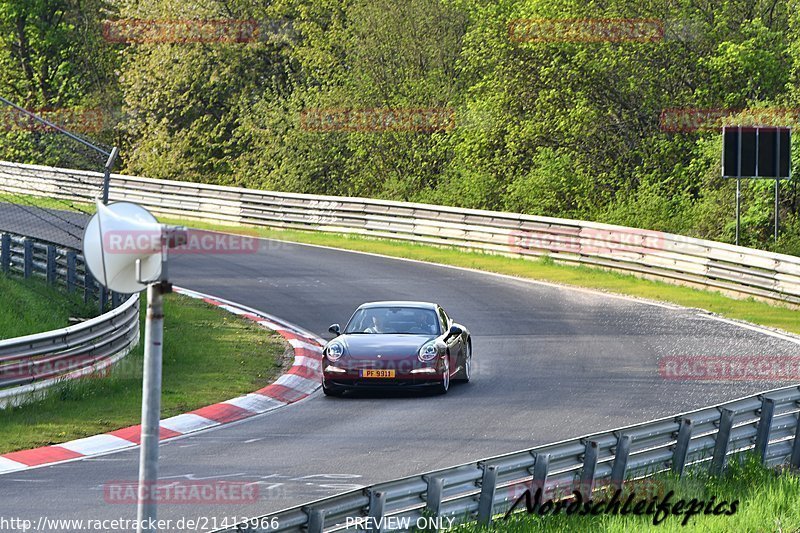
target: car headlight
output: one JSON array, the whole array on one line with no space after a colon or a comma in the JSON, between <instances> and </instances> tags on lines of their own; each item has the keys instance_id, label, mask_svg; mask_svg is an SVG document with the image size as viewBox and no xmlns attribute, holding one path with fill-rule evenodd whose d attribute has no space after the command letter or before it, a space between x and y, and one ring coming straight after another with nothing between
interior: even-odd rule
<instances>
[{"instance_id":1,"label":"car headlight","mask_svg":"<svg viewBox=\"0 0 800 533\"><path fill-rule=\"evenodd\" d=\"M435 340L431 340L423 345L420 349L418 356L421 362L428 362L434 360L440 353L439 348Z\"/></svg>"},{"instance_id":2,"label":"car headlight","mask_svg":"<svg viewBox=\"0 0 800 533\"><path fill-rule=\"evenodd\" d=\"M339 360L344 353L344 347L341 343L337 342L333 342L328 345L327 350L327 356L330 361L335 361Z\"/></svg>"}]
</instances>

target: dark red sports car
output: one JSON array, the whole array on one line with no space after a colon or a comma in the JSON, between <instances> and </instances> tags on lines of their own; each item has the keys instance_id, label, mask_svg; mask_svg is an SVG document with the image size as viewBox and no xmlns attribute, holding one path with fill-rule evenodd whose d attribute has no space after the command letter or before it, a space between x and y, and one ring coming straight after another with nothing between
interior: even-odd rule
<instances>
[{"instance_id":1,"label":"dark red sports car","mask_svg":"<svg viewBox=\"0 0 800 533\"><path fill-rule=\"evenodd\" d=\"M426 387L443 394L447 392L452 380L466 382L470 380L472 353L470 333L464 326L454 323L441 306L433 303L402 301L364 303L357 309L343 330L335 323L328 330L338 336L324 347L322 363L323 374L322 385L325 394L337 396L349 389L365 389L395 387Z\"/></svg>"}]
</instances>

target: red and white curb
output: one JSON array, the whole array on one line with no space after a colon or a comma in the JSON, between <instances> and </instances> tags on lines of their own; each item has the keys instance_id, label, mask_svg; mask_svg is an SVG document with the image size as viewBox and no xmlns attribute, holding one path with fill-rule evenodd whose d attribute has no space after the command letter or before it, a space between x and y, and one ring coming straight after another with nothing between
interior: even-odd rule
<instances>
[{"instance_id":1,"label":"red and white curb","mask_svg":"<svg viewBox=\"0 0 800 533\"><path fill-rule=\"evenodd\" d=\"M294 350L294 362L290 369L273 383L255 392L165 419L160 422L160 440L165 440L244 419L294 403L307 397L317 390L321 383L321 350L325 341L312 333L285 322L275 317L239 304L186 289L174 287L175 292L191 298L199 299L275 331L287 340ZM109 453L137 446L140 442L140 425L129 427L60 444L8 453L0 456L0 474L12 472Z\"/></svg>"}]
</instances>

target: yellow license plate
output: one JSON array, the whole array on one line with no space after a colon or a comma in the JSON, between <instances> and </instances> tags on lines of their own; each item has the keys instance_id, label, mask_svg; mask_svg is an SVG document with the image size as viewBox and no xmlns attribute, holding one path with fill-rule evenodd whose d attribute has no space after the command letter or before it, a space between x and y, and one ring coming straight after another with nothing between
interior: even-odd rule
<instances>
[{"instance_id":1,"label":"yellow license plate","mask_svg":"<svg viewBox=\"0 0 800 533\"><path fill-rule=\"evenodd\" d=\"M387 370L369 369L361 370L361 377L366 378L395 378L395 370Z\"/></svg>"}]
</instances>

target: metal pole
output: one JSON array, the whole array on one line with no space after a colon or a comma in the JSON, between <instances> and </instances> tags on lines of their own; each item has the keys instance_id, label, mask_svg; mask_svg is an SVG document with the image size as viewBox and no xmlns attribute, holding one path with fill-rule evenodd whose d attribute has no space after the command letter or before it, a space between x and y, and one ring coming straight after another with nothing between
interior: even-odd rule
<instances>
[{"instance_id":1,"label":"metal pole","mask_svg":"<svg viewBox=\"0 0 800 533\"><path fill-rule=\"evenodd\" d=\"M735 415L734 411L729 409L723 408L721 412L717 434L715 440L715 445L710 466L710 472L714 475L719 475L724 471L727 460L727 453L730 437L730 433Z\"/></svg>"},{"instance_id":2,"label":"metal pole","mask_svg":"<svg viewBox=\"0 0 800 533\"><path fill-rule=\"evenodd\" d=\"M108 203L109 190L110 180L110 169L107 165L104 169L103 189L102 198L102 203L107 206Z\"/></svg>"},{"instance_id":3,"label":"metal pole","mask_svg":"<svg viewBox=\"0 0 800 533\"><path fill-rule=\"evenodd\" d=\"M775 205L774 228L774 239L777 243L778 238L779 226L779 186L780 180L776 178L775 183L774 191L775 199L774 198Z\"/></svg>"},{"instance_id":4,"label":"metal pole","mask_svg":"<svg viewBox=\"0 0 800 533\"><path fill-rule=\"evenodd\" d=\"M737 177L736 182L736 207L735 209L736 215L735 245L739 245L740 227L740 178Z\"/></svg>"},{"instance_id":5,"label":"metal pole","mask_svg":"<svg viewBox=\"0 0 800 533\"><path fill-rule=\"evenodd\" d=\"M11 266L11 236L5 232L0 235L0 269L5 272L9 270Z\"/></svg>"},{"instance_id":6,"label":"metal pole","mask_svg":"<svg viewBox=\"0 0 800 533\"><path fill-rule=\"evenodd\" d=\"M496 465L484 466L484 470L481 483L481 491L478 506L477 522L479 526L487 526L491 524L492 514L494 505L494 501L496 493L497 477L498 474Z\"/></svg>"},{"instance_id":7,"label":"metal pole","mask_svg":"<svg viewBox=\"0 0 800 533\"><path fill-rule=\"evenodd\" d=\"M98 147L82 138L75 135L67 131L53 123L17 105L2 97L0 97L0 102L12 107L18 111L49 127L86 146L104 155L109 156L112 154Z\"/></svg>"},{"instance_id":8,"label":"metal pole","mask_svg":"<svg viewBox=\"0 0 800 533\"><path fill-rule=\"evenodd\" d=\"M595 441L589 441L585 443L585 447L583 467L581 471L580 484L579 489L585 500L591 499L593 490L596 470L598 459L599 444Z\"/></svg>"},{"instance_id":9,"label":"metal pole","mask_svg":"<svg viewBox=\"0 0 800 533\"><path fill-rule=\"evenodd\" d=\"M614 456L614 460L612 468L611 479L613 487L618 490L622 489L626 477L627 465L632 439L629 435L623 435L618 438Z\"/></svg>"},{"instance_id":10,"label":"metal pole","mask_svg":"<svg viewBox=\"0 0 800 533\"><path fill-rule=\"evenodd\" d=\"M150 527L157 517L156 503L150 496L158 477L158 456L161 388L162 374L163 321L163 294L169 291L167 282L157 282L149 285L147 289L147 312L145 330L144 368L140 456L137 517L138 522L137 533L156 532L155 527Z\"/></svg>"},{"instance_id":11,"label":"metal pole","mask_svg":"<svg viewBox=\"0 0 800 533\"><path fill-rule=\"evenodd\" d=\"M683 477L689 447L692 431L692 423L691 419L685 418L680 421L680 425L673 454L672 467L672 472L681 477Z\"/></svg>"},{"instance_id":12,"label":"metal pole","mask_svg":"<svg viewBox=\"0 0 800 533\"><path fill-rule=\"evenodd\" d=\"M757 429L757 433L754 450L762 463L765 464L774 415L775 407L775 401L773 398L765 397L762 400L760 417Z\"/></svg>"},{"instance_id":13,"label":"metal pole","mask_svg":"<svg viewBox=\"0 0 800 533\"><path fill-rule=\"evenodd\" d=\"M740 228L740 178L742 174L742 129L740 125L738 128L737 149L737 169L736 176L737 174L736 193L736 233L735 244L739 246Z\"/></svg>"},{"instance_id":14,"label":"metal pole","mask_svg":"<svg viewBox=\"0 0 800 533\"><path fill-rule=\"evenodd\" d=\"M118 154L118 147L113 147L105 166L104 170L103 193L102 202L107 205L108 201L110 180L110 173Z\"/></svg>"}]
</instances>

